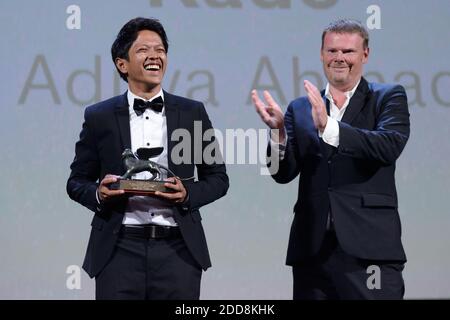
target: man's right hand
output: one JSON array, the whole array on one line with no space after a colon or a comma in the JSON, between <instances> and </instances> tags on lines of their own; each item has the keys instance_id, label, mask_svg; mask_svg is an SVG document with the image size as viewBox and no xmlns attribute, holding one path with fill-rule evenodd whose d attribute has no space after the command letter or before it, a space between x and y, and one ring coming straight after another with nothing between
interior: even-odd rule
<instances>
[{"instance_id":1,"label":"man's right hand","mask_svg":"<svg viewBox=\"0 0 450 320\"><path fill-rule=\"evenodd\" d=\"M278 129L278 135L276 134L272 135L272 139L276 142L280 143L284 143L286 138L285 136L284 121L284 117L283 112L279 106L271 96L268 91L264 91L263 94L267 104L261 101L256 90L252 90L252 100L257 112L260 116L263 121L267 125L272 129Z\"/></svg>"},{"instance_id":2,"label":"man's right hand","mask_svg":"<svg viewBox=\"0 0 450 320\"><path fill-rule=\"evenodd\" d=\"M112 190L107 187L112 183L116 182L120 176L113 175L107 174L103 179L100 183L100 184L97 190L98 197L101 203L102 202L107 201L110 199L124 194L126 192L123 190Z\"/></svg>"}]
</instances>

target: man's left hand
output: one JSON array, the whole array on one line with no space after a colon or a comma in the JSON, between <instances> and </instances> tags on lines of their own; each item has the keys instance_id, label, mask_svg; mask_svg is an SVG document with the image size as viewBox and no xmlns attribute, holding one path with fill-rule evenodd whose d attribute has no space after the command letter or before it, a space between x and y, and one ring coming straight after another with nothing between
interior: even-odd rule
<instances>
[{"instance_id":1,"label":"man's left hand","mask_svg":"<svg viewBox=\"0 0 450 320\"><path fill-rule=\"evenodd\" d=\"M171 202L176 204L180 204L184 202L186 198L187 194L187 192L182 182L177 178L172 177L167 179L167 181L171 181L166 183L165 182L164 186L175 191L176 192L158 192L160 191L155 192L155 196L157 196L165 199L170 201Z\"/></svg>"},{"instance_id":2,"label":"man's left hand","mask_svg":"<svg viewBox=\"0 0 450 320\"><path fill-rule=\"evenodd\" d=\"M304 83L305 91L306 89L308 99L311 104L312 108L312 115L315 127L322 133L325 129L328 118L325 104L321 95L318 89L312 83L305 79Z\"/></svg>"}]
</instances>

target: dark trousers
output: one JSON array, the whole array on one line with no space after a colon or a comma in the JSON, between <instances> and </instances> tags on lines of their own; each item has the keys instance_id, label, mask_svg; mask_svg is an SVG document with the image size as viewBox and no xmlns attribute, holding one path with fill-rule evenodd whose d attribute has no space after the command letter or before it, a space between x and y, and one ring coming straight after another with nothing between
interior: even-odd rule
<instances>
[{"instance_id":1,"label":"dark trousers","mask_svg":"<svg viewBox=\"0 0 450 320\"><path fill-rule=\"evenodd\" d=\"M294 300L321 300L330 299L334 300L375 299L403 299L404 291L404 283L402 275L402 271L404 267L404 263L399 261L384 261L359 259L351 256L343 251L338 242L334 231L328 231L325 238L319 254L315 257L298 265L293 266L294 293L293 296Z\"/></svg>"},{"instance_id":2,"label":"dark trousers","mask_svg":"<svg viewBox=\"0 0 450 320\"><path fill-rule=\"evenodd\" d=\"M200 284L202 272L201 268L191 255L181 237L172 238L150 239L137 238L126 234L120 236L111 260L96 278L96 299L102 299L163 300L176 300L180 299L187 300L198 300L200 295Z\"/></svg>"}]
</instances>

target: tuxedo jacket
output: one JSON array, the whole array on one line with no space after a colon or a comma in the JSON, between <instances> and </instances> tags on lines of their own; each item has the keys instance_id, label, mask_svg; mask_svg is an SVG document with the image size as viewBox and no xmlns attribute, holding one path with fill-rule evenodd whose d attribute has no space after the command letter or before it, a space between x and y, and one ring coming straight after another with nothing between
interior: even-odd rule
<instances>
[{"instance_id":1,"label":"tuxedo jacket","mask_svg":"<svg viewBox=\"0 0 450 320\"><path fill-rule=\"evenodd\" d=\"M285 117L285 126L288 137L284 157L279 164L279 170L271 176L279 183L288 183L299 175L298 197L294 209L294 217L291 229L287 257L287 265L294 265L316 255L320 249L327 227L327 217L331 214L339 243L345 252L361 259L407 261L401 241L401 225L397 208L398 204L395 182L395 164L409 137L410 127L407 99L403 86L369 83L362 78L339 124L339 144L337 148L328 145L320 138L313 122L310 103L306 97L298 98L289 104ZM328 101L324 99L329 110Z\"/></svg>"},{"instance_id":2,"label":"tuxedo jacket","mask_svg":"<svg viewBox=\"0 0 450 320\"><path fill-rule=\"evenodd\" d=\"M70 197L95 213L91 224L92 228L83 267L90 277L95 277L109 261L114 249L122 223L127 202L126 196L109 201L99 206L96 197L97 187L106 174L123 175L126 170L121 157L123 151L131 146L129 110L127 93L86 107L80 138L75 147L75 157L71 166L71 173L67 183L67 192ZM192 178L196 167L198 180L190 179L183 182L189 196L188 202L176 207L174 218L179 226L183 238L193 257L204 270L211 266L209 254L200 216L199 208L225 195L229 185L225 167L218 152L216 162L204 161L198 157L199 153L216 141L203 141L203 132L213 128L202 103L164 92L164 105L167 127L168 167L174 174L182 179ZM172 141L171 136L175 129L185 129L193 137L187 142L191 147L189 162L175 165L170 152L179 141ZM194 137L194 127L197 131Z\"/></svg>"}]
</instances>

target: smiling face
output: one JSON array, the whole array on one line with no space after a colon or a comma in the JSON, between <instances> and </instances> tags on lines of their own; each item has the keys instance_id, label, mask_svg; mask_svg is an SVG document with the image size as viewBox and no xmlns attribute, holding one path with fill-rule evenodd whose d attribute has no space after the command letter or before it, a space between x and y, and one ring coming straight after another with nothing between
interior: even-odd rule
<instances>
[{"instance_id":1,"label":"smiling face","mask_svg":"<svg viewBox=\"0 0 450 320\"><path fill-rule=\"evenodd\" d=\"M323 46L321 50L321 60L323 64L324 71L330 85L339 90L344 91L348 91L352 89L361 78L363 70L363 66L368 60L369 48L364 48L363 39L359 33L343 33L327 32L324 37Z\"/></svg>"},{"instance_id":2,"label":"smiling face","mask_svg":"<svg viewBox=\"0 0 450 320\"><path fill-rule=\"evenodd\" d=\"M137 37L128 51L128 59L117 58L115 62L117 67L122 73L127 75L128 83L131 91L137 95L147 99L149 99L160 91L162 82L167 66L167 54L161 38L155 31L143 30L138 33Z\"/></svg>"}]
</instances>

